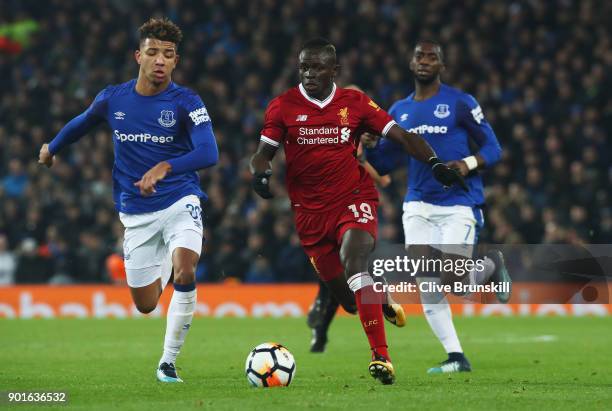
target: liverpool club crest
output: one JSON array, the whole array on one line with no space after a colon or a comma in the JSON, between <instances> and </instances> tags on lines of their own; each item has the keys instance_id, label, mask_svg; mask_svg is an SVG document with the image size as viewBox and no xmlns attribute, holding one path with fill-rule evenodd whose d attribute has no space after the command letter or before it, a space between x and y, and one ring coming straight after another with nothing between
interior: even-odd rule
<instances>
[{"instance_id":1,"label":"liverpool club crest","mask_svg":"<svg viewBox=\"0 0 612 411\"><path fill-rule=\"evenodd\" d=\"M338 113L337 113L340 118L340 124L343 125L349 125L349 119L348 121L349 112L348 107L343 107L345 108L340 109Z\"/></svg>"}]
</instances>

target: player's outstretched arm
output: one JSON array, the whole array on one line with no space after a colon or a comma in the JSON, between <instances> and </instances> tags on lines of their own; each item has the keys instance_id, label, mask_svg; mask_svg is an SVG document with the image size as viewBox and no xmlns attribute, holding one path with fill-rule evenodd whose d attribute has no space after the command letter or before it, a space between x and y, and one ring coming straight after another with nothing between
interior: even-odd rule
<instances>
[{"instance_id":1,"label":"player's outstretched arm","mask_svg":"<svg viewBox=\"0 0 612 411\"><path fill-rule=\"evenodd\" d=\"M71 120L65 125L51 142L43 144L39 153L39 164L43 164L48 167L52 167L54 160L54 155L66 146L75 142L85 135L94 127L104 120L104 112L106 108L106 89L103 89L96 97L90 106L87 110Z\"/></svg>"},{"instance_id":2,"label":"player's outstretched arm","mask_svg":"<svg viewBox=\"0 0 612 411\"><path fill-rule=\"evenodd\" d=\"M448 187L452 186L456 184L466 191L469 190L462 176L455 170L450 168L439 159L429 144L423 138L416 134L407 132L395 123L389 130L386 135L387 138L397 143L409 154L416 159L429 164L432 170L434 176L443 186Z\"/></svg>"},{"instance_id":3,"label":"player's outstretched arm","mask_svg":"<svg viewBox=\"0 0 612 411\"><path fill-rule=\"evenodd\" d=\"M379 175L383 176L388 174L394 170L406 164L407 155L403 151L401 146L399 146L394 142L388 139L380 139L376 141L369 137L370 133L366 133L366 138L362 135L361 140L365 147L364 154L367 161L377 172Z\"/></svg>"},{"instance_id":4,"label":"player's outstretched arm","mask_svg":"<svg viewBox=\"0 0 612 411\"><path fill-rule=\"evenodd\" d=\"M416 134L408 132L396 124L390 128L385 137L398 144L411 156L420 161L427 163L433 158L437 158L436 154L429 144L423 138Z\"/></svg>"},{"instance_id":5,"label":"player's outstretched arm","mask_svg":"<svg viewBox=\"0 0 612 411\"><path fill-rule=\"evenodd\" d=\"M55 154L66 146L75 142L85 135L94 127L102 121L102 118L89 114L89 110L76 117L66 124L54 139L49 143L43 144L40 150L38 163L50 167L53 165Z\"/></svg>"},{"instance_id":6,"label":"player's outstretched arm","mask_svg":"<svg viewBox=\"0 0 612 411\"><path fill-rule=\"evenodd\" d=\"M277 148L265 142L261 141L259 145L256 153L252 156L250 164L250 170L253 175L252 185L255 192L261 197L265 199L269 199L273 197L273 195L270 191L269 187L270 179L272 175L272 169L271 162L276 152Z\"/></svg>"}]
</instances>

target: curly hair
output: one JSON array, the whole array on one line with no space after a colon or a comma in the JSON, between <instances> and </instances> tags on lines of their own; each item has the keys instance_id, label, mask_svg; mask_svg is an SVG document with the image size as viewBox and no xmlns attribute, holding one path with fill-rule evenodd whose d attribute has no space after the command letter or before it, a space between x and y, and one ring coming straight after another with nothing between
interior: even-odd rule
<instances>
[{"instance_id":1,"label":"curly hair","mask_svg":"<svg viewBox=\"0 0 612 411\"><path fill-rule=\"evenodd\" d=\"M139 32L140 44L147 38L150 38L165 41L173 42L178 46L183 36L181 29L166 17L162 18L151 18L139 28Z\"/></svg>"}]
</instances>

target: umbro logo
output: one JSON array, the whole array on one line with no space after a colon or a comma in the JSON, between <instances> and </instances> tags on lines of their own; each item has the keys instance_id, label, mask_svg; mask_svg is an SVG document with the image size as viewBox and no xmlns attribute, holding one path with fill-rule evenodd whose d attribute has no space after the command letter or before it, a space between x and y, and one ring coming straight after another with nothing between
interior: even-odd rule
<instances>
[{"instance_id":1,"label":"umbro logo","mask_svg":"<svg viewBox=\"0 0 612 411\"><path fill-rule=\"evenodd\" d=\"M123 112L119 111L114 113L115 119L120 120L124 120L126 114Z\"/></svg>"},{"instance_id":2,"label":"umbro logo","mask_svg":"<svg viewBox=\"0 0 612 411\"><path fill-rule=\"evenodd\" d=\"M305 115L297 115L296 121L298 121L302 122L307 121L307 117L309 116Z\"/></svg>"}]
</instances>

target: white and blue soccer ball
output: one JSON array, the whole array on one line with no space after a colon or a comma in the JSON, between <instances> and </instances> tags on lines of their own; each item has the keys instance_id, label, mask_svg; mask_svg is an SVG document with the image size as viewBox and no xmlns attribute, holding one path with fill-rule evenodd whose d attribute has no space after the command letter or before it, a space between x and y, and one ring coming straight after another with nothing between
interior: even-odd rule
<instances>
[{"instance_id":1,"label":"white and blue soccer ball","mask_svg":"<svg viewBox=\"0 0 612 411\"><path fill-rule=\"evenodd\" d=\"M249 354L246 359L245 368L247 379L252 386L259 387L289 386L295 376L296 366L294 358L287 348L280 344L269 342L256 346Z\"/></svg>"}]
</instances>

